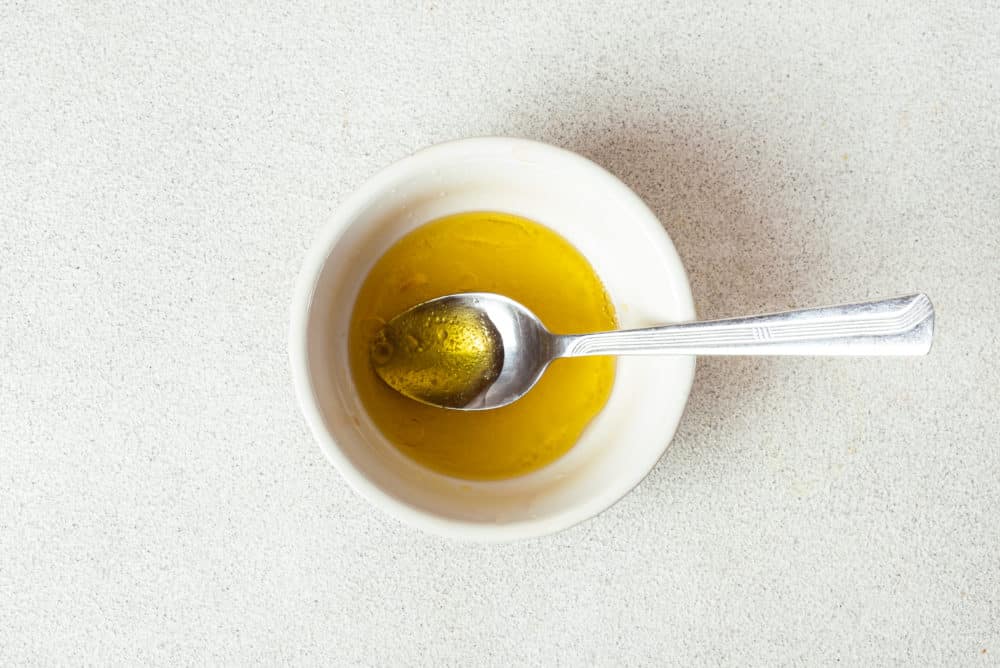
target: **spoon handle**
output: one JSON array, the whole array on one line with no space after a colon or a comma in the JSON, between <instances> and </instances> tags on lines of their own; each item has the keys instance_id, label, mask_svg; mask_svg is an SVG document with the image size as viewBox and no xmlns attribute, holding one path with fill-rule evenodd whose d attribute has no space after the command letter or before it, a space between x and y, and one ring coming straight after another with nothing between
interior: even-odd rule
<instances>
[{"instance_id":1,"label":"spoon handle","mask_svg":"<svg viewBox=\"0 0 1000 668\"><path fill-rule=\"evenodd\" d=\"M772 314L583 335L554 337L556 357L572 357L598 355L791 355L872 356L923 355L929 352L933 334L934 312L931 302L924 293L884 300L790 311Z\"/></svg>"}]
</instances>

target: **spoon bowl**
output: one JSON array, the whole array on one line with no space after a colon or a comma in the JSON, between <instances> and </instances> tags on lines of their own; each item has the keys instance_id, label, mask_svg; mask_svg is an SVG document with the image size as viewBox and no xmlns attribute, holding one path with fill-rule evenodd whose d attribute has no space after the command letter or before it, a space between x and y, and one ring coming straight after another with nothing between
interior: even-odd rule
<instances>
[{"instance_id":1,"label":"spoon bowl","mask_svg":"<svg viewBox=\"0 0 1000 668\"><path fill-rule=\"evenodd\" d=\"M504 296L490 293L463 293L437 298L421 303L394 317L378 334L373 344L371 358L377 373L388 385L412 399L435 406L463 410L480 410L502 407L518 399L535 385L552 359L558 338L548 332L536 315L519 303ZM459 337L473 343L462 348L448 348ZM440 329L442 322L458 322L457 332ZM432 376L434 364L445 373ZM469 313L479 316L470 323Z\"/></svg>"}]
</instances>

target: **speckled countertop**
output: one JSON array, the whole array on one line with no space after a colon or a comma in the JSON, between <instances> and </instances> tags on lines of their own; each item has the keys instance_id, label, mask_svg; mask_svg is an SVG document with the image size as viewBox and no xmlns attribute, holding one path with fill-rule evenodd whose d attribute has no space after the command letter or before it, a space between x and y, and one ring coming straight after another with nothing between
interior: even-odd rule
<instances>
[{"instance_id":1,"label":"speckled countertop","mask_svg":"<svg viewBox=\"0 0 1000 668\"><path fill-rule=\"evenodd\" d=\"M1000 661L1000 439L997 313L1000 278L1000 8L994 3L893 2L851 6L846 3L579 2L563 6L519 2L253 3L228 10L228 3L6 3L0 9L0 644L1 663L436 665L890 664L985 665ZM730 359L701 361L686 417L668 454L638 490L600 517L552 538L505 546L457 545L414 532L379 513L348 489L314 444L292 398L285 343L290 290L306 248L343 197L378 168L432 142L484 133L524 136L571 148L603 164L635 189L661 217L689 270L700 315L718 316L926 290L938 309L938 331L932 356L917 360Z\"/></svg>"}]
</instances>

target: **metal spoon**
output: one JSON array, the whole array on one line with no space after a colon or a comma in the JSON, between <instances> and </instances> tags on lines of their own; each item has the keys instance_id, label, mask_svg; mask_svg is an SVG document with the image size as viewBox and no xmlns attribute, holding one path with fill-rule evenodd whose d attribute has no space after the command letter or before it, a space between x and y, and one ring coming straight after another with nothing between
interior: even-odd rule
<instances>
[{"instance_id":1,"label":"metal spoon","mask_svg":"<svg viewBox=\"0 0 1000 668\"><path fill-rule=\"evenodd\" d=\"M597 355L793 355L876 356L923 355L929 352L932 342L934 315L932 303L923 293L884 300L745 317L578 335L552 335L531 311L507 297L489 293L461 293L426 301L393 318L379 334L372 358L376 371L391 387L416 400L441 407L462 410L483 410L503 407L520 398L533 387L553 359ZM434 342L447 341L447 333L428 331L427 344L420 343L422 331L436 323L454 321L468 324L474 315L474 349L457 350L454 355ZM427 360L450 363L448 389L444 392L438 368ZM424 357L410 355L392 343L404 335Z\"/></svg>"}]
</instances>

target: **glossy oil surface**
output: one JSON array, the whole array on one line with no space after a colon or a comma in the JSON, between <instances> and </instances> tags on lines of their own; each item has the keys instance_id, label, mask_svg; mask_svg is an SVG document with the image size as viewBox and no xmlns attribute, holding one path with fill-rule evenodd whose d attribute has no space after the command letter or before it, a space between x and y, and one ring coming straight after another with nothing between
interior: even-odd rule
<instances>
[{"instance_id":1,"label":"glossy oil surface","mask_svg":"<svg viewBox=\"0 0 1000 668\"><path fill-rule=\"evenodd\" d=\"M387 439L408 456L438 472L465 479L502 479L524 474L548 464L568 451L607 401L614 379L614 360L602 357L556 360L529 394L509 406L490 411L462 412L429 406L405 397L386 385L375 373L369 352L379 331L394 316L423 301L448 294L473 291L500 293L524 304L554 333L578 333L615 329L616 315L603 285L586 258L558 234L526 218L498 212L468 212L442 218L422 226L399 240L377 261L361 287L352 314L349 345L352 375L360 398L368 414Z\"/></svg>"}]
</instances>

